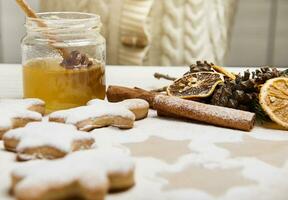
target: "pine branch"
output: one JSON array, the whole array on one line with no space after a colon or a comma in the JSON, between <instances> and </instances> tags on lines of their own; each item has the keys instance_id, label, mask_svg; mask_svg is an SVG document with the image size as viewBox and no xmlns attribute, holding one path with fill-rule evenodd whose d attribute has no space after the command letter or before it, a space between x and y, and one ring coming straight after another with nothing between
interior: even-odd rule
<instances>
[{"instance_id":1,"label":"pine branch","mask_svg":"<svg viewBox=\"0 0 288 200\"><path fill-rule=\"evenodd\" d=\"M170 75L167 75L159 73L155 73L154 76L156 79L162 79L160 78L172 81L175 81L177 78L169 76Z\"/></svg>"},{"instance_id":2,"label":"pine branch","mask_svg":"<svg viewBox=\"0 0 288 200\"><path fill-rule=\"evenodd\" d=\"M158 92L156 93L166 92L167 88L167 86L164 87L152 90L150 91L153 92Z\"/></svg>"}]
</instances>

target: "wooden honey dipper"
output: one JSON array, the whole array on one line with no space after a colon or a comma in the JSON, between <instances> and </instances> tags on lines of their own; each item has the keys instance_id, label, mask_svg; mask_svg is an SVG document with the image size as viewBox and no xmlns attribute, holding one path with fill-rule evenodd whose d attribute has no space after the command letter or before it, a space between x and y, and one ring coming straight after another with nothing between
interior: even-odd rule
<instances>
[{"instance_id":1,"label":"wooden honey dipper","mask_svg":"<svg viewBox=\"0 0 288 200\"><path fill-rule=\"evenodd\" d=\"M25 0L16 0L17 3L22 10L25 14L28 17L38 19L36 21L39 27L48 27L37 15L33 10L28 4ZM52 46L59 51L60 54L64 60L68 59L70 54L65 48L56 47L53 45L53 41L57 40L56 39L50 36L47 36L49 40L52 40L52 42L49 42L51 46Z\"/></svg>"}]
</instances>

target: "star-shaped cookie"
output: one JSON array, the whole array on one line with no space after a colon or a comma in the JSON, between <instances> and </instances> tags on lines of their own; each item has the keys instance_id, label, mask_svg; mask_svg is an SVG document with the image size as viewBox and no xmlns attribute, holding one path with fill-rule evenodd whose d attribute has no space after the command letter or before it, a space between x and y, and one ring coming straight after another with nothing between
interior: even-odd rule
<instances>
[{"instance_id":1,"label":"star-shaped cookie","mask_svg":"<svg viewBox=\"0 0 288 200\"><path fill-rule=\"evenodd\" d=\"M109 103L105 101L101 100L94 100L89 103L89 105L55 112L50 114L49 121L71 124L75 125L79 130L86 131L90 131L96 128L99 128L107 126L113 126L125 129L132 128L134 123L135 119L139 119L147 116L149 106L148 103L141 99L142 104L138 102L141 100L132 100L127 103L124 102L123 105ZM140 114L135 116L135 114L131 111L137 110ZM142 106L144 105L146 107L140 107L141 109L138 109L139 105ZM144 112L140 110L144 108Z\"/></svg>"},{"instance_id":2,"label":"star-shaped cookie","mask_svg":"<svg viewBox=\"0 0 288 200\"><path fill-rule=\"evenodd\" d=\"M84 132L77 130L75 126L71 125L64 124L51 122L33 122L26 125L25 127L11 130L5 133L3 137L5 149L10 151L17 152L19 160L44 159L53 159L60 158L71 152L91 148L94 143L94 139L91 136Z\"/></svg>"},{"instance_id":3,"label":"star-shaped cookie","mask_svg":"<svg viewBox=\"0 0 288 200\"><path fill-rule=\"evenodd\" d=\"M134 163L132 159L118 150L110 149L100 149L96 150L91 150L75 152L61 159L50 161L32 161L22 164L12 171L12 189L17 199L26 200L59 199L70 198L75 196L90 200L103 200L108 191L119 191L128 189L134 185Z\"/></svg>"},{"instance_id":4,"label":"star-shaped cookie","mask_svg":"<svg viewBox=\"0 0 288 200\"><path fill-rule=\"evenodd\" d=\"M104 106L108 105L109 106L113 106L118 107L120 106L125 107L134 113L136 120L139 120L144 118L147 117L148 112L149 108L149 103L146 101L142 99L129 99L119 102L115 103L107 102L102 100L96 99L95 99L88 102L87 105Z\"/></svg>"},{"instance_id":5,"label":"star-shaped cookie","mask_svg":"<svg viewBox=\"0 0 288 200\"><path fill-rule=\"evenodd\" d=\"M0 139L2 139L4 133L11 129L12 129L25 126L28 123L34 121L41 121L42 119L42 115L44 114L45 110L45 104L42 100L36 99L1 99L0 102Z\"/></svg>"}]
</instances>

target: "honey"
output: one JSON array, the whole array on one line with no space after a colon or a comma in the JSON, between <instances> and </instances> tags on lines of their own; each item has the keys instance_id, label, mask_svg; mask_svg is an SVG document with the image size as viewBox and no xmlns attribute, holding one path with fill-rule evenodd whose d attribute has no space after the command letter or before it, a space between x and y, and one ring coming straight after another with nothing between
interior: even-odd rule
<instances>
[{"instance_id":1,"label":"honey","mask_svg":"<svg viewBox=\"0 0 288 200\"><path fill-rule=\"evenodd\" d=\"M104 99L106 87L105 84L105 70L103 65L96 62L88 68L68 69L60 65L61 61L58 59L49 59L36 59L26 62L23 67L23 80L24 98L39 98L45 101L47 113L57 110L66 109L79 106L84 105L90 100L95 98Z\"/></svg>"}]
</instances>

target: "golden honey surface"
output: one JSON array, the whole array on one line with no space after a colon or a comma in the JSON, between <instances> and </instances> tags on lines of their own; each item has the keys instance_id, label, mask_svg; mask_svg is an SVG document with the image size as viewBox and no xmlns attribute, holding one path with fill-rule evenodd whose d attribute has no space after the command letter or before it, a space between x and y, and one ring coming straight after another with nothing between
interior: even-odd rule
<instances>
[{"instance_id":1,"label":"golden honey surface","mask_svg":"<svg viewBox=\"0 0 288 200\"><path fill-rule=\"evenodd\" d=\"M66 109L79 106L84 105L90 100L95 98L104 99L106 87L105 84L105 70L103 65L99 64L94 64L88 68L72 69L67 69L61 66L59 59L35 59L26 63L23 68L23 80L24 98L39 98L45 101L47 113L57 110Z\"/></svg>"}]
</instances>

